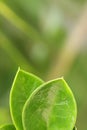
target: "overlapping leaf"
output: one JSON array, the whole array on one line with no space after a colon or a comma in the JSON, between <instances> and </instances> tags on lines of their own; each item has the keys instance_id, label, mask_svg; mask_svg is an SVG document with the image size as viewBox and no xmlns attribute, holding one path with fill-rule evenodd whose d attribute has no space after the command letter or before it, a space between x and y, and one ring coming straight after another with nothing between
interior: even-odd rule
<instances>
[{"instance_id":1,"label":"overlapping leaf","mask_svg":"<svg viewBox=\"0 0 87 130\"><path fill-rule=\"evenodd\" d=\"M31 74L27 73L22 70L19 69L17 73L14 81L12 87L10 95L10 104L11 114L13 121L15 125L18 130L23 130L22 123L22 110L25 103L28 98L31 94L37 87L43 83L43 81L37 77Z\"/></svg>"},{"instance_id":2,"label":"overlapping leaf","mask_svg":"<svg viewBox=\"0 0 87 130\"><path fill-rule=\"evenodd\" d=\"M70 89L64 80L65 79L61 79L63 78L59 79L53 80L42 85L35 91L27 101L23 109L22 118L23 122L24 130L73 130L76 120L77 111L76 107L76 103L73 95Z\"/></svg>"},{"instance_id":3,"label":"overlapping leaf","mask_svg":"<svg viewBox=\"0 0 87 130\"><path fill-rule=\"evenodd\" d=\"M12 125L5 125L1 127L0 126L0 130L76 130L75 124L76 120L77 112L76 102L72 92L67 84L63 78L56 79L45 83L39 78L33 75L22 70L18 69L18 71L15 77L10 94L10 107L11 115L14 126Z\"/></svg>"}]
</instances>

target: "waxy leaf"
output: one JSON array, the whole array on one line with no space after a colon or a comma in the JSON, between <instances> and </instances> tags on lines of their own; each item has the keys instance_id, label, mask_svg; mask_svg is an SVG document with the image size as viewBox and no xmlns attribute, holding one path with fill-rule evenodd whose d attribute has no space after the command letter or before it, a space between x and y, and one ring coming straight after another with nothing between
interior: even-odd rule
<instances>
[{"instance_id":1,"label":"waxy leaf","mask_svg":"<svg viewBox=\"0 0 87 130\"><path fill-rule=\"evenodd\" d=\"M18 69L18 71L14 80L11 91L10 96L10 109L13 122L17 130L23 130L22 121L22 110L24 105L26 101L34 90L40 85L44 82L43 81L37 77L33 75L22 70Z\"/></svg>"},{"instance_id":2,"label":"waxy leaf","mask_svg":"<svg viewBox=\"0 0 87 130\"><path fill-rule=\"evenodd\" d=\"M73 95L70 89L63 78L58 79L54 80L53 80L42 85L33 92L33 93L26 102L23 109L22 118L24 130L73 130L73 129L75 125L77 113L77 109L75 100Z\"/></svg>"},{"instance_id":3,"label":"waxy leaf","mask_svg":"<svg viewBox=\"0 0 87 130\"><path fill-rule=\"evenodd\" d=\"M4 126L0 127L0 130L16 130L14 126L12 125L2 125Z\"/></svg>"}]
</instances>

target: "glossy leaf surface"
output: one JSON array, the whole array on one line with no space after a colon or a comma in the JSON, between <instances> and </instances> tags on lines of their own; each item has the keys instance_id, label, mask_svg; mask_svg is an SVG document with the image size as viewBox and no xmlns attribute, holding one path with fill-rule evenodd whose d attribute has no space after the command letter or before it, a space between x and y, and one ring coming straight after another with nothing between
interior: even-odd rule
<instances>
[{"instance_id":1,"label":"glossy leaf surface","mask_svg":"<svg viewBox=\"0 0 87 130\"><path fill-rule=\"evenodd\" d=\"M53 80L42 85L36 90L33 93L26 102L23 109L22 117L24 130L73 130L73 129L75 125L77 113L77 109L75 100L73 95L70 89L63 78L58 79L54 80Z\"/></svg>"},{"instance_id":2,"label":"glossy leaf surface","mask_svg":"<svg viewBox=\"0 0 87 130\"><path fill-rule=\"evenodd\" d=\"M31 74L19 69L14 80L11 91L10 96L10 107L12 119L14 124L16 128L16 129L21 130L23 130L22 123L22 110L25 103L28 98L31 94L37 87L43 83L43 81L37 77Z\"/></svg>"}]
</instances>

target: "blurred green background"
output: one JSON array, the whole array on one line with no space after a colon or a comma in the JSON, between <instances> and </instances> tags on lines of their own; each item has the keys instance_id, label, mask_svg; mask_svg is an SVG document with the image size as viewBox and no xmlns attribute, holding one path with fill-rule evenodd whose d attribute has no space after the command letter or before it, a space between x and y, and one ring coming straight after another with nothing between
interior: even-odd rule
<instances>
[{"instance_id":1,"label":"blurred green background","mask_svg":"<svg viewBox=\"0 0 87 130\"><path fill-rule=\"evenodd\" d=\"M9 92L16 72L19 65L23 69L29 72L32 72L46 81L55 78L63 76L66 80L73 91L74 94L77 101L78 109L78 116L76 125L79 130L87 130L87 122L86 124L87 118L87 79L87 5L86 0L30 0L0 0L0 124L5 123L10 123L11 121L9 111Z\"/></svg>"}]
</instances>

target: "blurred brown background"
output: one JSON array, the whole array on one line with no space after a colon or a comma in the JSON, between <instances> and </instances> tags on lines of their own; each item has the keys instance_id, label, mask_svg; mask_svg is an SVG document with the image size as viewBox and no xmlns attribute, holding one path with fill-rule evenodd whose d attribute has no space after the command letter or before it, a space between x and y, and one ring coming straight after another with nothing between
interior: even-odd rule
<instances>
[{"instance_id":1,"label":"blurred brown background","mask_svg":"<svg viewBox=\"0 0 87 130\"><path fill-rule=\"evenodd\" d=\"M77 125L78 130L87 130L87 73L87 1L85 0L28 0L0 0L0 124L7 123L11 122L9 111L9 93L12 83L14 77L18 67L19 66L26 71L31 72L39 76L46 81L55 78L63 76L66 80L73 91L74 94L77 101L78 109L78 116L76 125Z\"/></svg>"}]
</instances>

